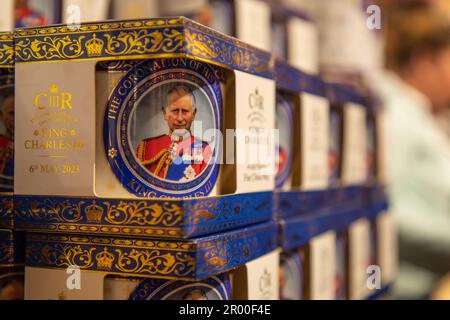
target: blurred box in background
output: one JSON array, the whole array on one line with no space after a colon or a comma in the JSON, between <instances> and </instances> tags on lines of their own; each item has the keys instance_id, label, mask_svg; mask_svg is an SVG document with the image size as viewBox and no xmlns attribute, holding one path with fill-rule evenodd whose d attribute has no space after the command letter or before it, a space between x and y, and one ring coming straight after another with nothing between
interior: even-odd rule
<instances>
[{"instance_id":1,"label":"blurred box in background","mask_svg":"<svg viewBox=\"0 0 450 320\"><path fill-rule=\"evenodd\" d=\"M61 0L2 0L0 15L0 31L11 31L15 28L40 26L59 23L61 19Z\"/></svg>"},{"instance_id":2,"label":"blurred box in background","mask_svg":"<svg viewBox=\"0 0 450 320\"><path fill-rule=\"evenodd\" d=\"M64 23L75 24L83 22L100 21L108 19L109 15L109 11L111 2L110 0L97 0L93 1L89 0L63 0L62 7L62 22Z\"/></svg>"},{"instance_id":3,"label":"blurred box in background","mask_svg":"<svg viewBox=\"0 0 450 320\"><path fill-rule=\"evenodd\" d=\"M158 17L159 15L159 11L158 0L129 0L125 1L121 0L112 0L111 7L111 15L113 19L140 19ZM190 2L189 0L184 2Z\"/></svg>"}]
</instances>

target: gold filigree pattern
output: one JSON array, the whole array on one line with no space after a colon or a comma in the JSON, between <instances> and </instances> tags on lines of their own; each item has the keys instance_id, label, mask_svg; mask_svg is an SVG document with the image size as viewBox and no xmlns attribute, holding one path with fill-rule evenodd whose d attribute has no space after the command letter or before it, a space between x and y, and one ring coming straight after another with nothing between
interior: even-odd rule
<instances>
[{"instance_id":1,"label":"gold filigree pattern","mask_svg":"<svg viewBox=\"0 0 450 320\"><path fill-rule=\"evenodd\" d=\"M186 212L182 207L174 203L166 202L162 204L156 203L150 204L146 201L124 202L122 201L117 204L112 204L108 202L103 203L107 206L107 212L104 220L114 225L121 225L136 224L140 226L149 225L149 226L156 225L162 225L169 227L179 224Z\"/></svg>"},{"instance_id":2,"label":"gold filigree pattern","mask_svg":"<svg viewBox=\"0 0 450 320\"><path fill-rule=\"evenodd\" d=\"M40 27L29 29L16 29L16 37L18 38L34 36L47 35L75 34L78 33L86 33L102 31L115 31L129 29L133 29L161 27L170 27L181 26L183 19L177 18L172 18L168 19L158 19L135 21L123 21L99 23L85 23L77 27L68 25L64 25L48 27Z\"/></svg>"},{"instance_id":3,"label":"gold filigree pattern","mask_svg":"<svg viewBox=\"0 0 450 320\"><path fill-rule=\"evenodd\" d=\"M13 67L14 61L14 54L13 35L10 33L0 33L0 66L5 67Z\"/></svg>"},{"instance_id":4,"label":"gold filigree pattern","mask_svg":"<svg viewBox=\"0 0 450 320\"><path fill-rule=\"evenodd\" d=\"M26 209L26 215L39 219L43 216L50 221L66 222L71 223L82 221L83 217L81 207L86 202L82 201L78 201L76 204L69 201L54 201L47 198L43 203L36 201L31 202L30 208ZM24 214L23 212L20 214Z\"/></svg>"},{"instance_id":5,"label":"gold filigree pattern","mask_svg":"<svg viewBox=\"0 0 450 320\"><path fill-rule=\"evenodd\" d=\"M118 261L115 267L120 271L126 273L132 273L156 275L165 275L174 274L177 276L184 277L191 273L195 270L195 259L186 253L165 253L163 254L157 250L149 251L132 249L130 253L120 249L116 249L118 256Z\"/></svg>"},{"instance_id":6,"label":"gold filigree pattern","mask_svg":"<svg viewBox=\"0 0 450 320\"><path fill-rule=\"evenodd\" d=\"M78 28L67 26L58 26L30 29L22 29L16 30L16 63L40 61L95 58L100 61L116 57L121 59L134 58L155 58L169 54L176 54L199 59L203 59L209 63L217 64L227 67L264 74L266 76L273 76L273 70L274 60L269 53L250 46L234 38L224 35L183 17L171 19L157 19L83 24Z\"/></svg>"},{"instance_id":7,"label":"gold filigree pattern","mask_svg":"<svg viewBox=\"0 0 450 320\"><path fill-rule=\"evenodd\" d=\"M70 267L68 266L77 266L81 268L91 268L94 264L93 253L95 252L96 248L83 249L81 246L73 246L67 245L62 247L60 252L58 252L56 257L58 266ZM47 258L51 262L50 258L52 257L52 249L48 246L42 247L42 257Z\"/></svg>"},{"instance_id":8,"label":"gold filigree pattern","mask_svg":"<svg viewBox=\"0 0 450 320\"><path fill-rule=\"evenodd\" d=\"M33 39L35 40L27 39L17 41L15 45L16 55L19 60L27 61L32 59L43 60L58 58L59 59L72 59L80 57L86 52L82 42L87 37L81 36L72 38L68 36L62 37L49 36L41 39Z\"/></svg>"},{"instance_id":9,"label":"gold filigree pattern","mask_svg":"<svg viewBox=\"0 0 450 320\"><path fill-rule=\"evenodd\" d=\"M207 221L216 219L221 213L214 209L219 207L221 200L219 199L212 199L210 200L205 200L200 202L196 200L192 205L187 208L191 213L188 218L187 224L194 226Z\"/></svg>"},{"instance_id":10,"label":"gold filigree pattern","mask_svg":"<svg viewBox=\"0 0 450 320\"><path fill-rule=\"evenodd\" d=\"M174 52L183 45L183 34L177 30L173 29L165 29L162 31L155 31L149 32L149 30L143 29L144 30L121 32L117 35L104 34L107 41L105 50L106 54L114 56L121 55L144 54L153 53L161 51L168 53Z\"/></svg>"},{"instance_id":11,"label":"gold filigree pattern","mask_svg":"<svg viewBox=\"0 0 450 320\"><path fill-rule=\"evenodd\" d=\"M222 51L218 41L214 39L214 40L207 36L201 35L203 34L194 33L187 29L185 33L187 40L187 49L191 51L195 55L208 56L213 58L217 58Z\"/></svg>"}]
</instances>

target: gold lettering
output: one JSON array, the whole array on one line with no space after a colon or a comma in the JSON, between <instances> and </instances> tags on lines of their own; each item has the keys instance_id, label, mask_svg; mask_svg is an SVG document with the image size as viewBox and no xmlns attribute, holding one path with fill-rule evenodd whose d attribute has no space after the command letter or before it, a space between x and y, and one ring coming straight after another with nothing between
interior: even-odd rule
<instances>
[{"instance_id":1,"label":"gold lettering","mask_svg":"<svg viewBox=\"0 0 450 320\"><path fill-rule=\"evenodd\" d=\"M47 94L45 93L41 93L37 95L36 96L34 102L35 107L39 110L45 110L45 108L41 107L41 104L39 102L41 97L46 98L47 98Z\"/></svg>"},{"instance_id":2,"label":"gold lettering","mask_svg":"<svg viewBox=\"0 0 450 320\"><path fill-rule=\"evenodd\" d=\"M61 110L65 110L66 105L68 109L72 109L72 107L71 103L70 103L72 99L72 95L69 93L61 93Z\"/></svg>"}]
</instances>

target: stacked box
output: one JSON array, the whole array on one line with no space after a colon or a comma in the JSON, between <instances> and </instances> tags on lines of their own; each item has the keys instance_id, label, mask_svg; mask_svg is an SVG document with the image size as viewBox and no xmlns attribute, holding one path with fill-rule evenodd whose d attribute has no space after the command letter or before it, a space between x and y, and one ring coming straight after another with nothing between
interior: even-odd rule
<instances>
[{"instance_id":1,"label":"stacked box","mask_svg":"<svg viewBox=\"0 0 450 320\"><path fill-rule=\"evenodd\" d=\"M174 281L200 281L221 275L224 286L229 272L234 268L252 269L253 260L274 252L277 246L277 228L272 218L272 190L275 184L274 162L275 87L271 55L185 18L171 18L82 24L79 29L62 25L45 28L18 29L16 35L18 119L32 125L17 127L15 186L17 203L15 207L18 226L28 232L26 266L26 297L33 299L83 298L104 299L104 278L110 276L159 279ZM67 289L67 268L80 271L83 291ZM271 267L260 271L269 291L273 288L279 256ZM46 285L47 291L34 290L48 276L55 280ZM272 293L254 294L251 289L247 297L278 297ZM144 281L128 279L139 286ZM38 81L37 73L48 75ZM147 289L159 283L156 279Z\"/></svg>"},{"instance_id":2,"label":"stacked box","mask_svg":"<svg viewBox=\"0 0 450 320\"><path fill-rule=\"evenodd\" d=\"M277 57L286 61L291 65L309 74L317 75L319 72L319 49L318 42L319 40L317 27L313 19L308 13L297 10L279 1L271 1L272 13L272 50Z\"/></svg>"},{"instance_id":3,"label":"stacked box","mask_svg":"<svg viewBox=\"0 0 450 320\"><path fill-rule=\"evenodd\" d=\"M0 300L23 300L23 284L24 280L23 276L24 258L24 234L14 231L15 226L13 212L14 170L14 55L13 34L9 33L0 33Z\"/></svg>"},{"instance_id":4,"label":"stacked box","mask_svg":"<svg viewBox=\"0 0 450 320\"><path fill-rule=\"evenodd\" d=\"M161 1L159 10L161 15L166 16L177 16L182 15L214 29L227 35L234 36L242 41L269 52L271 48L271 34L270 30L271 8L268 0L193 0L189 1L177 0L168 0L166 1Z\"/></svg>"},{"instance_id":5,"label":"stacked box","mask_svg":"<svg viewBox=\"0 0 450 320\"><path fill-rule=\"evenodd\" d=\"M276 72L278 99L277 111L281 110L278 114L280 133L279 141L287 146L283 149L291 148L290 152L283 151L289 155L285 161L280 151L283 147L277 149L278 153L279 163L285 162L285 167L279 166L279 171L277 177L276 210L276 215L284 218L306 213L320 209L323 205L328 185L328 152L329 140L328 136L329 116L329 105L324 84L318 77L309 75L279 60L276 64ZM290 131L292 136L283 135L284 131ZM286 126L292 129L287 130ZM291 172L286 170L290 168Z\"/></svg>"}]
</instances>

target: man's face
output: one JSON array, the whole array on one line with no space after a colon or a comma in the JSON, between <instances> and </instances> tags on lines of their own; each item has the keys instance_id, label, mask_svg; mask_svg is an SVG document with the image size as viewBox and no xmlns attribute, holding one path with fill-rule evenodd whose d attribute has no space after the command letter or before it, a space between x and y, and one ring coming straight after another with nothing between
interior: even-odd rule
<instances>
[{"instance_id":1,"label":"man's face","mask_svg":"<svg viewBox=\"0 0 450 320\"><path fill-rule=\"evenodd\" d=\"M169 105L163 110L164 116L165 121L167 122L171 132L175 130L180 129L190 130L192 122L194 121L196 113L192 105L192 97L188 94L180 96L175 94L169 96Z\"/></svg>"}]
</instances>

